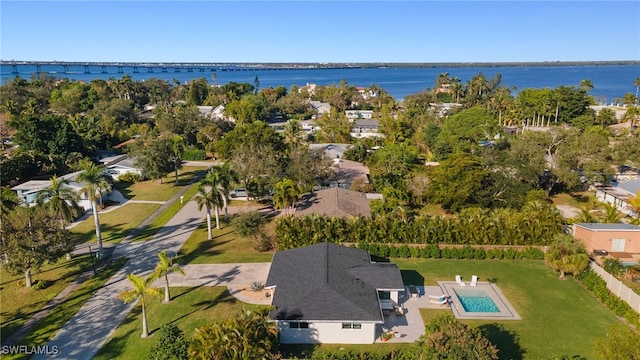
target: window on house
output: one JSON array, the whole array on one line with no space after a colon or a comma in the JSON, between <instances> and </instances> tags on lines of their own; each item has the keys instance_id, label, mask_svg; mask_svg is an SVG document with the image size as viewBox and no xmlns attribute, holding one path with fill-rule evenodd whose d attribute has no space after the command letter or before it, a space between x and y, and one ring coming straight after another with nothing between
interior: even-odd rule
<instances>
[{"instance_id":1,"label":"window on house","mask_svg":"<svg viewBox=\"0 0 640 360\"><path fill-rule=\"evenodd\" d=\"M379 299L384 300L388 300L392 297L391 296L390 292L386 291L378 291L378 293Z\"/></svg>"},{"instance_id":2,"label":"window on house","mask_svg":"<svg viewBox=\"0 0 640 360\"><path fill-rule=\"evenodd\" d=\"M289 322L289 328L296 329L300 328L301 329L305 329L309 327L309 324L306 322L295 322L291 321L293 322Z\"/></svg>"},{"instance_id":3,"label":"window on house","mask_svg":"<svg viewBox=\"0 0 640 360\"><path fill-rule=\"evenodd\" d=\"M342 329L353 329L360 330L361 328L361 324L359 323L342 323Z\"/></svg>"}]
</instances>

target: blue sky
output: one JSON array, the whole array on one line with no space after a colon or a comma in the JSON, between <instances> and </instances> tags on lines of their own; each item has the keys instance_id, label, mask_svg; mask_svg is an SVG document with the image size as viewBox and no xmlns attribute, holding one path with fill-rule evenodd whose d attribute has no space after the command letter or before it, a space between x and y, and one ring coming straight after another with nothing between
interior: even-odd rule
<instances>
[{"instance_id":1,"label":"blue sky","mask_svg":"<svg viewBox=\"0 0 640 360\"><path fill-rule=\"evenodd\" d=\"M640 60L640 1L363 1L181 1L13 1L1 0L0 56L3 60L78 61L219 62L480 62Z\"/></svg>"}]
</instances>

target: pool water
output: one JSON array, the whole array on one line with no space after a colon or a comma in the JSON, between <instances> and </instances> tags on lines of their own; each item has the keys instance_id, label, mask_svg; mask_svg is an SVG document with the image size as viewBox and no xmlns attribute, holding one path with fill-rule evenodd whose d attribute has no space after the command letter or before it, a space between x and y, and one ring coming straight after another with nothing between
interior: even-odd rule
<instances>
[{"instance_id":1,"label":"pool water","mask_svg":"<svg viewBox=\"0 0 640 360\"><path fill-rule=\"evenodd\" d=\"M499 308L483 289L456 289L455 292L463 307L466 312L500 312Z\"/></svg>"}]
</instances>

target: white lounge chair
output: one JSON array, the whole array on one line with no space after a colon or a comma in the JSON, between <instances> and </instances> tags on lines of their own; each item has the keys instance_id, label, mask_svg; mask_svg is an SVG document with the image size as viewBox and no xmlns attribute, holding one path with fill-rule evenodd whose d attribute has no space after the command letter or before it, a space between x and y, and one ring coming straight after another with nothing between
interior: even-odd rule
<instances>
[{"instance_id":1,"label":"white lounge chair","mask_svg":"<svg viewBox=\"0 0 640 360\"><path fill-rule=\"evenodd\" d=\"M473 275L472 278L470 285L472 286L476 286L477 285L478 277L479 276Z\"/></svg>"},{"instance_id":2,"label":"white lounge chair","mask_svg":"<svg viewBox=\"0 0 640 360\"><path fill-rule=\"evenodd\" d=\"M443 299L447 299L449 296L445 294L441 294L443 295L429 295L429 299L439 300L439 301Z\"/></svg>"},{"instance_id":3,"label":"white lounge chair","mask_svg":"<svg viewBox=\"0 0 640 360\"><path fill-rule=\"evenodd\" d=\"M456 275L455 277L456 281L458 284L458 285L462 286L466 286L466 284L461 280L461 276L460 275Z\"/></svg>"},{"instance_id":4,"label":"white lounge chair","mask_svg":"<svg viewBox=\"0 0 640 360\"><path fill-rule=\"evenodd\" d=\"M446 298L441 300L435 299L430 299L429 301L431 304L444 305L448 304L448 299Z\"/></svg>"}]
</instances>

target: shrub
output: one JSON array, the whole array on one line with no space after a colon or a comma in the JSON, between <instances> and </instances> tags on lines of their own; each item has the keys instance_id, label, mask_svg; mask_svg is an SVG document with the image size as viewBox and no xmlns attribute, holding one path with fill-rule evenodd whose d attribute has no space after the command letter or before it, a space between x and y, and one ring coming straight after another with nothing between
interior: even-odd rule
<instances>
[{"instance_id":1,"label":"shrub","mask_svg":"<svg viewBox=\"0 0 640 360\"><path fill-rule=\"evenodd\" d=\"M189 160L193 161L202 160L206 160L206 152L207 151L194 148L190 148L183 151L182 158L184 160Z\"/></svg>"},{"instance_id":2,"label":"shrub","mask_svg":"<svg viewBox=\"0 0 640 360\"><path fill-rule=\"evenodd\" d=\"M139 174L135 173L124 173L118 177L118 181L122 182L131 183L136 183L140 181L141 181L141 177Z\"/></svg>"},{"instance_id":3,"label":"shrub","mask_svg":"<svg viewBox=\"0 0 640 360\"><path fill-rule=\"evenodd\" d=\"M253 291L260 291L264 289L264 284L258 281L255 281L250 284L252 292Z\"/></svg>"},{"instance_id":4,"label":"shrub","mask_svg":"<svg viewBox=\"0 0 640 360\"><path fill-rule=\"evenodd\" d=\"M189 348L189 340L185 338L182 331L175 324L166 324L160 328L160 335L156 342L152 346L147 357L150 360L160 360L189 359L188 346Z\"/></svg>"}]
</instances>

